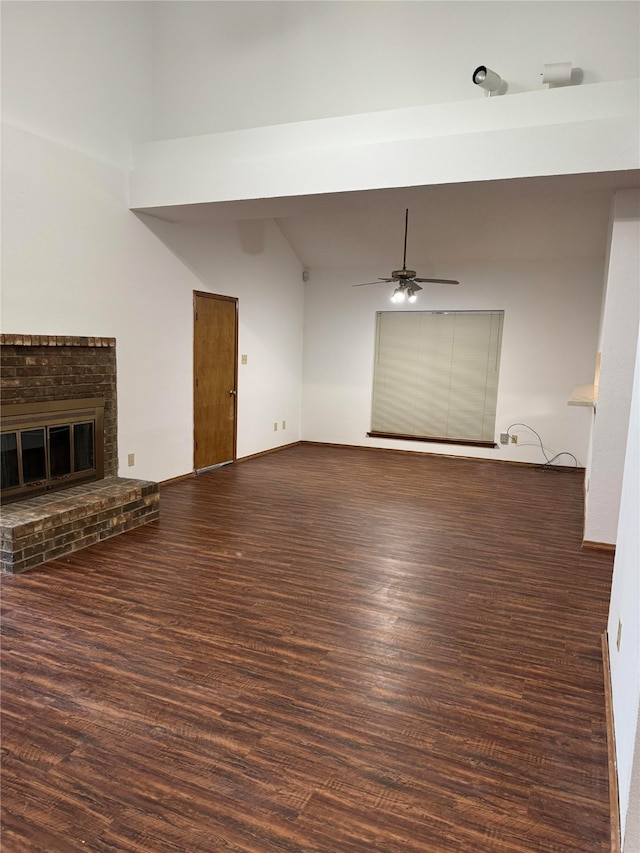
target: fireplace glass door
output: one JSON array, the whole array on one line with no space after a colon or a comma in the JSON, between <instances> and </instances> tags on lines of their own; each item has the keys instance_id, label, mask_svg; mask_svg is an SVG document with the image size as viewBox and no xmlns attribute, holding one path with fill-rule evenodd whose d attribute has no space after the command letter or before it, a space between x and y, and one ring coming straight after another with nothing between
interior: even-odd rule
<instances>
[{"instance_id":1,"label":"fireplace glass door","mask_svg":"<svg viewBox=\"0 0 640 853\"><path fill-rule=\"evenodd\" d=\"M0 451L2 492L3 500L13 500L103 477L103 421L104 401L100 398L83 401L58 401L50 404L48 411L30 411L36 404L26 404L6 407L3 411Z\"/></svg>"}]
</instances>

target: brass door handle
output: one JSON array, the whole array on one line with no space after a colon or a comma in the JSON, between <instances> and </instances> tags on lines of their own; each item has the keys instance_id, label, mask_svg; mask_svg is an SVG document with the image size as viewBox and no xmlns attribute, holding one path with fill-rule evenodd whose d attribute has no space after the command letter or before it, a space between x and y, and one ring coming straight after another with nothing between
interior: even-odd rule
<instances>
[{"instance_id":1,"label":"brass door handle","mask_svg":"<svg viewBox=\"0 0 640 853\"><path fill-rule=\"evenodd\" d=\"M237 392L233 389L229 391L229 396L236 396Z\"/></svg>"}]
</instances>

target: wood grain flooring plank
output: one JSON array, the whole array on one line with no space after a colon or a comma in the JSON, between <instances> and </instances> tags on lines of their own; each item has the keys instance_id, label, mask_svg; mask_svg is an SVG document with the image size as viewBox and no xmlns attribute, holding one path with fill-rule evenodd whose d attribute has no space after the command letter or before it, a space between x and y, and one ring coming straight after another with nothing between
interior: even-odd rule
<instances>
[{"instance_id":1,"label":"wood grain flooring plank","mask_svg":"<svg viewBox=\"0 0 640 853\"><path fill-rule=\"evenodd\" d=\"M448 458L301 445L166 486L162 491L160 520L20 575L2 577L3 852L195 853L604 853L609 836L607 759L600 637L606 623L613 555L582 549L583 480L573 473Z\"/></svg>"}]
</instances>

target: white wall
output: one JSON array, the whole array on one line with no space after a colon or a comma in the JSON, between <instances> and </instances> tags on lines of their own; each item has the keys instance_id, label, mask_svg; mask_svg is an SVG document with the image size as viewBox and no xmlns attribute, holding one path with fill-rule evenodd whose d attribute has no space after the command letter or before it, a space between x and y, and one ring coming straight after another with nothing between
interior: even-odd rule
<instances>
[{"instance_id":1,"label":"white wall","mask_svg":"<svg viewBox=\"0 0 640 853\"><path fill-rule=\"evenodd\" d=\"M199 290L239 297L239 355L247 355L247 364L238 366L238 434L237 454L238 458L300 440L303 318L303 297L302 268L273 220L248 220L215 226L174 224L143 216L147 225L196 277ZM274 423L278 423L278 430L274 432Z\"/></svg>"},{"instance_id":2,"label":"white wall","mask_svg":"<svg viewBox=\"0 0 640 853\"><path fill-rule=\"evenodd\" d=\"M590 410L566 405L574 386L589 382L594 371L602 285L604 249L584 240L580 254L568 258L552 252L552 244L543 239L546 228L557 228L563 222L568 230L567 241L575 248L579 239L579 224L565 218L562 205L556 198L532 202L539 218L537 229L530 218L529 255L499 258L499 247L505 232L488 227L484 256L475 260L439 257L436 266L462 281L459 287L426 286L412 310L470 310L505 309L505 315L496 427L497 434L516 422L525 422L542 436L548 457L565 450L575 455L581 466L586 464L591 425ZM375 311L398 310L389 302L390 287L351 287L355 283L375 280L381 269L337 270L312 270L306 287L303 404L303 439L529 462L545 462L535 435L521 426L511 430L520 436L517 446L500 447L496 450L365 437L369 428L373 366ZM569 456L560 457L559 464L575 465ZM601 202L584 198L583 207Z\"/></svg>"},{"instance_id":3,"label":"white wall","mask_svg":"<svg viewBox=\"0 0 640 853\"><path fill-rule=\"evenodd\" d=\"M485 63L502 75L512 93L542 88L543 64L566 59L582 69L585 84L638 77L638 4L625 2L403 2L162 2L154 4L155 32L154 139L164 139L289 122L485 97L470 81L475 66Z\"/></svg>"},{"instance_id":4,"label":"white wall","mask_svg":"<svg viewBox=\"0 0 640 853\"><path fill-rule=\"evenodd\" d=\"M610 237L606 275L606 298L602 316L599 347L602 355L598 398L594 422L585 519L585 539L592 542L615 543L630 404L635 354L638 337L640 310L640 195L636 189L617 192L612 207Z\"/></svg>"},{"instance_id":5,"label":"white wall","mask_svg":"<svg viewBox=\"0 0 640 853\"><path fill-rule=\"evenodd\" d=\"M152 122L152 41L153 4L142 2L48 2L3 0L1 8L2 30L2 111L4 120L51 140L94 157L128 166L131 154L131 142L148 138Z\"/></svg>"},{"instance_id":6,"label":"white wall","mask_svg":"<svg viewBox=\"0 0 640 853\"><path fill-rule=\"evenodd\" d=\"M626 448L621 502L617 532L616 550L608 624L608 634L614 719L615 723L619 795L621 818L621 832L623 839L630 794L635 739L639 720L640 702L640 445L640 347L635 362L635 375ZM620 650L616 644L619 620L622 624Z\"/></svg>"}]
</instances>

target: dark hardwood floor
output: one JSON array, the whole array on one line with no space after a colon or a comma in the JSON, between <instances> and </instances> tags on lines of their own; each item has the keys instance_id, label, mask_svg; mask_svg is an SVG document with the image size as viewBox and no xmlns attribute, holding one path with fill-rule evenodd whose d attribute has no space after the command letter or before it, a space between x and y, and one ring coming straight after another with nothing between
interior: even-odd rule
<instances>
[{"instance_id":1,"label":"dark hardwood floor","mask_svg":"<svg viewBox=\"0 0 640 853\"><path fill-rule=\"evenodd\" d=\"M3 577L2 787L3 853L89 851L251 853L603 853L610 848L601 635L606 623L612 556L581 549L582 478L579 474L453 459L302 445L163 488L160 520L22 575Z\"/></svg>"}]
</instances>

